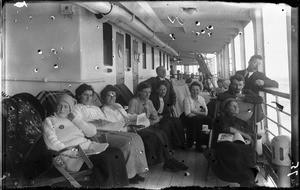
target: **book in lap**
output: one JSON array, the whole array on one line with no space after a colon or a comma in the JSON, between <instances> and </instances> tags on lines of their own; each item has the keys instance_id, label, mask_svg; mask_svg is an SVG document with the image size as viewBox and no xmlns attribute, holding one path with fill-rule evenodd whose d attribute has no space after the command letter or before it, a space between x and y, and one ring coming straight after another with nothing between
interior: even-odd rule
<instances>
[{"instance_id":1,"label":"book in lap","mask_svg":"<svg viewBox=\"0 0 300 190\"><path fill-rule=\"evenodd\" d=\"M150 122L148 118L147 118L145 113L143 113L138 115L137 114L137 118L136 125L142 125L146 127L150 126Z\"/></svg>"},{"instance_id":2,"label":"book in lap","mask_svg":"<svg viewBox=\"0 0 300 190\"><path fill-rule=\"evenodd\" d=\"M221 133L218 135L218 139L217 142L225 141L236 142L241 142L245 144L249 144L249 142L243 138L241 134L239 133L230 134L226 133Z\"/></svg>"}]
</instances>

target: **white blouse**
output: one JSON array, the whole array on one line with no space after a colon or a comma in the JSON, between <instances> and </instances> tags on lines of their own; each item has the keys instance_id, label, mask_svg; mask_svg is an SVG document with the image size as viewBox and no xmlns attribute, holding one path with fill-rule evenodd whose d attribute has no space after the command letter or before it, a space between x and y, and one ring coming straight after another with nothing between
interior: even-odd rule
<instances>
[{"instance_id":1,"label":"white blouse","mask_svg":"<svg viewBox=\"0 0 300 190\"><path fill-rule=\"evenodd\" d=\"M124 120L135 121L136 121L137 114L128 114L125 110L120 104L116 103L114 105L116 109L114 110L109 107L104 105L102 108L101 108L106 117L108 121L115 122L122 122L126 123L128 122Z\"/></svg>"},{"instance_id":2,"label":"white blouse","mask_svg":"<svg viewBox=\"0 0 300 190\"><path fill-rule=\"evenodd\" d=\"M76 104L74 107L73 113L74 111L79 117L83 118L84 121L89 122L97 119L106 120L108 119L106 117L99 107L92 105L90 105Z\"/></svg>"},{"instance_id":3,"label":"white blouse","mask_svg":"<svg viewBox=\"0 0 300 190\"><path fill-rule=\"evenodd\" d=\"M201 111L200 105L201 106L206 109L205 115L207 115L208 111L205 101L205 100L202 96L198 95L197 100L194 100L190 97L192 96L187 97L183 100L184 110L186 116L192 112L193 111Z\"/></svg>"}]
</instances>

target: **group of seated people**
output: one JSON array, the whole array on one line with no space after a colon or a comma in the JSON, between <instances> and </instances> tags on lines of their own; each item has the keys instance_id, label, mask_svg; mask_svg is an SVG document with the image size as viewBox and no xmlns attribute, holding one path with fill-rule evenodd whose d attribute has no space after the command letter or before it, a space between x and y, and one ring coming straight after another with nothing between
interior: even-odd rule
<instances>
[{"instance_id":1,"label":"group of seated people","mask_svg":"<svg viewBox=\"0 0 300 190\"><path fill-rule=\"evenodd\" d=\"M172 116L169 107L175 104L176 98L171 82L165 79L166 72L164 67L158 67L156 71L158 75L138 84L134 97L129 103L127 111L120 104L116 103L117 91L113 85L107 85L100 93L101 97L104 102L101 108L91 104L95 92L91 85L81 84L75 91L76 100L65 93L58 97L56 111L53 116L46 118L43 124L44 132L44 139L48 147L53 150L59 151L69 146L79 145L89 153L89 157L94 165L91 186L106 187L114 187L116 183L121 186L130 183L138 183L145 180L140 174L149 170L148 166L164 162L163 169L173 172L186 171L189 167L173 157L175 147L191 148L196 140L196 151L203 152L203 146L208 144L209 133L202 126L207 125L210 130L214 124L213 146L216 152L219 174L222 178L248 186L252 185L258 171L256 164L257 153L251 144L254 138L254 133L246 122L236 117L239 111L237 103L238 99L257 104L262 103L262 98L248 90L242 90L245 81L242 75L235 75L230 78L231 83L228 90L219 93L218 98L222 103L223 114L216 118L208 115L209 110L203 97L199 95L203 88L200 82L193 82L189 85L190 95L183 99L184 111L179 118ZM67 169L72 172L81 170L87 167L83 162L82 158L78 157L76 152L71 150L63 153L64 160L67 164ZM229 142L216 142L219 133L239 133L250 143L244 144ZM147 120L143 126L136 125L137 116L145 113ZM89 137L97 136L98 142L91 141ZM120 156L120 149L124 157ZM186 137L184 130L186 126Z\"/></svg>"}]
</instances>

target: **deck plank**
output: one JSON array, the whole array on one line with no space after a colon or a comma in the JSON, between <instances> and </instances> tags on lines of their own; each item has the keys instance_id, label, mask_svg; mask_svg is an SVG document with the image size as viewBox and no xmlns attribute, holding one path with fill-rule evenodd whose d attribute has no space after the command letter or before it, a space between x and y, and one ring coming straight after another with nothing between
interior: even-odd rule
<instances>
[{"instance_id":1,"label":"deck plank","mask_svg":"<svg viewBox=\"0 0 300 190\"><path fill-rule=\"evenodd\" d=\"M188 152L186 160L186 165L190 166L189 167L188 171L190 175L188 176L184 176L183 179L182 186L186 187L187 186L192 186L194 185L195 171L195 161L196 153L194 149L190 150L188 150Z\"/></svg>"},{"instance_id":2,"label":"deck plank","mask_svg":"<svg viewBox=\"0 0 300 190\"><path fill-rule=\"evenodd\" d=\"M170 185L170 187L180 187L182 186L182 182L184 177L184 173L186 172L182 171L180 172L174 173L171 180ZM176 150L176 152L174 156L178 161L183 163L186 164L187 156L188 156L188 152L184 150L183 150L179 149L181 150Z\"/></svg>"},{"instance_id":3,"label":"deck plank","mask_svg":"<svg viewBox=\"0 0 300 190\"><path fill-rule=\"evenodd\" d=\"M240 185L236 183L229 183L221 180L217 178L214 174L210 168L208 175L208 180L209 181L205 182L205 176L206 172L207 162L203 154L197 152L193 149L189 149L185 150L177 149L173 157L182 162L186 164L190 168L186 172L189 172L191 174L189 176L185 176L185 171L181 171L176 173L172 173L168 171L163 171L163 163L153 166L149 167L149 171L138 175L140 175L145 178L145 181L138 184L131 184L125 187L134 187L144 189L158 189L170 187L184 187L188 186L209 187L227 187L225 186L234 187L239 187ZM267 181L263 177L263 175L259 173L258 176L258 185L265 186L267 185Z\"/></svg>"},{"instance_id":4,"label":"deck plank","mask_svg":"<svg viewBox=\"0 0 300 190\"><path fill-rule=\"evenodd\" d=\"M151 170L153 170L149 176L148 180L147 180L145 185L145 189L156 189L158 184L159 180L161 177L163 170L162 168L164 163L161 163L157 165Z\"/></svg>"},{"instance_id":5,"label":"deck plank","mask_svg":"<svg viewBox=\"0 0 300 190\"><path fill-rule=\"evenodd\" d=\"M194 186L198 186L203 187L205 186L205 176L207 167L207 163L205 158L203 154L201 153L196 152L195 154L196 158L195 165L195 171Z\"/></svg>"}]
</instances>

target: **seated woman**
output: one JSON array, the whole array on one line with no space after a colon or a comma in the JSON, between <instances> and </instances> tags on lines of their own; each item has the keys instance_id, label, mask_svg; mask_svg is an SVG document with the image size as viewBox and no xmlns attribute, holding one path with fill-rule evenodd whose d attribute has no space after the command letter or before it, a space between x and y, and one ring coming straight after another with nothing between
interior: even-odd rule
<instances>
[{"instance_id":1,"label":"seated woman","mask_svg":"<svg viewBox=\"0 0 300 190\"><path fill-rule=\"evenodd\" d=\"M197 82L193 82L189 87L190 93L191 95L183 100L184 108L184 113L182 113L180 117L185 125L187 126L187 148L189 148L193 146L195 139L196 141L196 150L200 152L204 152L203 151L202 145L207 145L208 143L209 136L207 132L201 128L203 124L207 124L210 129L211 129L213 119L211 117L207 116L208 110L206 106L204 98L199 95L203 88L201 84Z\"/></svg>"},{"instance_id":2,"label":"seated woman","mask_svg":"<svg viewBox=\"0 0 300 190\"><path fill-rule=\"evenodd\" d=\"M246 122L236 117L239 112L239 108L236 99L228 98L222 102L222 110L226 113L216 118L214 129L214 133L212 143L212 147L215 151L215 155L217 160L216 169L217 167L216 175L221 179L225 181L232 182L240 183L241 186L253 186L257 185L254 182L259 169L256 164L257 158L257 154L252 144L254 134L252 130ZM224 133L233 134L239 133L247 143L246 144L239 141L222 141L218 140L220 133Z\"/></svg>"},{"instance_id":3,"label":"seated woman","mask_svg":"<svg viewBox=\"0 0 300 190\"><path fill-rule=\"evenodd\" d=\"M181 163L176 160L177 159L172 158L169 152L170 144L168 144L169 140L167 135L165 133L161 128L169 126L160 126L158 116L156 111L153 105L151 100L149 98L151 91L151 87L147 82L143 82L138 84L135 95L135 98L130 101L129 104L128 113L133 115L135 114L137 115L145 113L148 120L150 120L150 126L144 128L137 131L137 132L142 138L144 142L147 153L146 153L148 161L152 159L153 156L159 162L165 161L163 169L168 169L174 172L181 170L187 170L188 167ZM153 140L153 138L157 138Z\"/></svg>"},{"instance_id":4,"label":"seated woman","mask_svg":"<svg viewBox=\"0 0 300 190\"><path fill-rule=\"evenodd\" d=\"M158 114L159 119L159 123L164 126L165 124L165 126L169 124L171 127L161 129L166 132L171 141L173 146L176 147L184 147L185 143L185 138L183 126L182 122L179 118L173 117L171 115L169 108L166 103L164 97L166 94L167 90L167 86L166 81L159 81L157 85L157 92L158 96L157 98L152 100L152 102Z\"/></svg>"},{"instance_id":5,"label":"seated woman","mask_svg":"<svg viewBox=\"0 0 300 190\"><path fill-rule=\"evenodd\" d=\"M108 148L108 143L101 143L93 142L85 137L93 137L96 133L96 127L83 121L80 117L72 112L76 100L66 94L64 94L58 97L58 98L56 111L53 116L47 117L43 123L44 134L43 135L47 147L52 150L59 151L65 148L72 146L80 145L83 150L92 154L89 158L93 164L92 182L89 186L100 187L112 187L128 185L127 172L126 173L125 161L120 150L115 148ZM82 158L78 156L77 151L69 150L61 153L62 158L67 166L66 169L71 172L74 172L88 168L87 165L83 165L84 162ZM120 159L114 159L117 155ZM119 172L119 176L115 174Z\"/></svg>"},{"instance_id":6,"label":"seated woman","mask_svg":"<svg viewBox=\"0 0 300 190\"><path fill-rule=\"evenodd\" d=\"M145 172L149 169L148 168L143 142L140 136L134 133L122 132L121 133L119 129L125 124L119 123L115 125L110 125L111 122L107 121L107 119L99 107L91 105L92 98L94 94L94 90L91 85L83 84L76 89L76 97L79 103L75 106L74 111L83 118L84 121L94 124L98 128L97 136L102 136L102 134L105 134L110 147L115 147L121 149L123 153L125 158L127 171L130 183L138 183L145 180L144 178L137 174Z\"/></svg>"}]
</instances>

